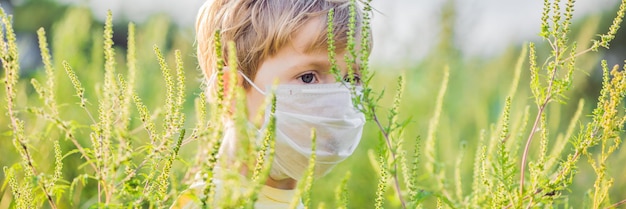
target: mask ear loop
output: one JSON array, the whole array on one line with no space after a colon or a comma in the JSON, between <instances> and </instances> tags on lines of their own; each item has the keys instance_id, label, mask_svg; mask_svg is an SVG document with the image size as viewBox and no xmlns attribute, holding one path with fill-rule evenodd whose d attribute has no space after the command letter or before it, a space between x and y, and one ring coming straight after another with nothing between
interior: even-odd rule
<instances>
[{"instance_id":1,"label":"mask ear loop","mask_svg":"<svg viewBox=\"0 0 626 209\"><path fill-rule=\"evenodd\" d=\"M266 95L267 94L252 82L242 71L238 71L239 74L254 88L260 93L264 95ZM217 72L213 72L209 78L206 84L206 88L209 89L213 86L217 76Z\"/></svg>"},{"instance_id":2,"label":"mask ear loop","mask_svg":"<svg viewBox=\"0 0 626 209\"><path fill-rule=\"evenodd\" d=\"M213 86L213 82L214 83L216 78L217 72L213 72L215 73L212 73L207 82L206 85L207 88L211 88Z\"/></svg>"},{"instance_id":3,"label":"mask ear loop","mask_svg":"<svg viewBox=\"0 0 626 209\"><path fill-rule=\"evenodd\" d=\"M207 97L211 97L210 96L214 90L213 91L213 86L217 76L217 72L213 72L209 78L206 82L204 86L204 92Z\"/></svg>"},{"instance_id":4,"label":"mask ear loop","mask_svg":"<svg viewBox=\"0 0 626 209\"><path fill-rule=\"evenodd\" d=\"M246 76L243 72L239 71L237 72L254 88L260 93L264 95L266 95L266 93L253 83L253 81Z\"/></svg>"},{"instance_id":5,"label":"mask ear loop","mask_svg":"<svg viewBox=\"0 0 626 209\"><path fill-rule=\"evenodd\" d=\"M250 123L249 124L257 130L257 136L255 142L257 145L261 145L263 140L263 135L262 131L266 129L267 121L263 123L263 124L260 128L256 128L256 127L254 124ZM247 77L243 72L238 70L238 72L246 81L247 82L260 93L263 95L266 95L264 91L263 91L257 86L252 82L252 80Z\"/></svg>"}]
</instances>

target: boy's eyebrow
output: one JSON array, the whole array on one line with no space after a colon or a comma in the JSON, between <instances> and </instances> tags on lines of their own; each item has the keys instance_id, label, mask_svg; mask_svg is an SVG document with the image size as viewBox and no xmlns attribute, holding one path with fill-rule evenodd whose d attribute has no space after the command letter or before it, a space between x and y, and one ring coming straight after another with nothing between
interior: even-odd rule
<instances>
[{"instance_id":1,"label":"boy's eyebrow","mask_svg":"<svg viewBox=\"0 0 626 209\"><path fill-rule=\"evenodd\" d=\"M306 62L297 64L293 66L292 67L292 68L297 69L305 69L309 68L322 69L330 69L330 62L327 60L324 61L320 60L313 60Z\"/></svg>"},{"instance_id":2,"label":"boy's eyebrow","mask_svg":"<svg viewBox=\"0 0 626 209\"><path fill-rule=\"evenodd\" d=\"M330 65L330 61L327 59L322 60L314 60L300 64L297 64L291 67L292 69L305 70L309 68L318 69L322 69L325 71L330 72L331 67ZM361 66L359 63L353 63L352 65L352 69L356 74L360 74L360 70Z\"/></svg>"}]
</instances>

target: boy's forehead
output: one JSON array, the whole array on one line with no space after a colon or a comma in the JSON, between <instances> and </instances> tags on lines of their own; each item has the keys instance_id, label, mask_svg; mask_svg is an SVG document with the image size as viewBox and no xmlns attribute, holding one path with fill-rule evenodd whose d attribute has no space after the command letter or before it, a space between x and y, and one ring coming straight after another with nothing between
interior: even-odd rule
<instances>
[{"instance_id":1,"label":"boy's forehead","mask_svg":"<svg viewBox=\"0 0 626 209\"><path fill-rule=\"evenodd\" d=\"M308 54L327 54L328 52L326 23L321 17L317 17L308 20L300 27L291 35L290 40L285 47L292 47L296 52L307 55ZM335 54L339 57L343 58L343 54L345 53L345 49L346 43L335 43L336 47ZM355 50L360 51L360 44L355 44Z\"/></svg>"},{"instance_id":2,"label":"boy's forehead","mask_svg":"<svg viewBox=\"0 0 626 209\"><path fill-rule=\"evenodd\" d=\"M299 52L306 54L306 53L317 52L323 50L321 46L320 40L320 36L325 36L328 34L324 33L326 25L321 18L313 18L304 22L303 25L294 31L291 36L288 44L295 48Z\"/></svg>"},{"instance_id":3,"label":"boy's forehead","mask_svg":"<svg viewBox=\"0 0 626 209\"><path fill-rule=\"evenodd\" d=\"M297 51L304 54L319 53L328 52L328 38L327 25L324 18L319 16L306 20L302 25L302 26L295 30L290 37L290 41L286 44L293 48ZM345 51L346 41L348 41L344 38L337 39L336 37L335 44L335 49L336 54L341 54L341 52ZM360 49L360 44L355 44L356 50L359 51ZM358 43L359 37L355 37L355 42ZM336 34L333 36L337 37L345 34Z\"/></svg>"}]
</instances>

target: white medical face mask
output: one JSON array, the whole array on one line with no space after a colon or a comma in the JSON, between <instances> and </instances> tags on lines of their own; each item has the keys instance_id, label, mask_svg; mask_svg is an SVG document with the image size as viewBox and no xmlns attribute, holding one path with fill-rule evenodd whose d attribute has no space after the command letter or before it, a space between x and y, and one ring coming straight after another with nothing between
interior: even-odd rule
<instances>
[{"instance_id":1,"label":"white medical face mask","mask_svg":"<svg viewBox=\"0 0 626 209\"><path fill-rule=\"evenodd\" d=\"M299 181L307 169L311 152L311 129L315 129L316 135L316 160L314 176L319 177L324 176L337 164L341 162L352 154L360 141L365 120L364 114L354 108L350 89L342 83L334 83L330 84L292 85L277 85L275 92L276 98L276 108L275 112L276 122L275 156L272 168L270 172L270 177L276 180L286 179L290 177ZM267 95L247 77L241 73L244 78L260 93ZM270 107L269 104L265 114L265 125L269 122ZM361 87L357 87L357 92L362 91Z\"/></svg>"}]
</instances>

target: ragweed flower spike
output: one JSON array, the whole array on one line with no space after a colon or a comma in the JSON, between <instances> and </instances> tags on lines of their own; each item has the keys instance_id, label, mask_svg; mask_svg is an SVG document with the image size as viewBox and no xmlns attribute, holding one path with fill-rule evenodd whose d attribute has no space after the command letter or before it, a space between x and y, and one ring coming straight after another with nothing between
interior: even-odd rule
<instances>
[{"instance_id":1,"label":"ragweed flower spike","mask_svg":"<svg viewBox=\"0 0 626 209\"><path fill-rule=\"evenodd\" d=\"M45 92L44 96L44 100L46 104L50 109L53 116L58 116L58 112L54 94L55 84L55 73L54 69L52 65L51 56L48 47L45 30L41 28L37 31L39 42L39 46L41 53L41 55L45 70L47 79L45 89L43 92Z\"/></svg>"}]
</instances>

